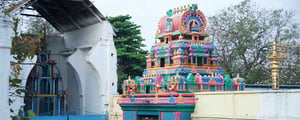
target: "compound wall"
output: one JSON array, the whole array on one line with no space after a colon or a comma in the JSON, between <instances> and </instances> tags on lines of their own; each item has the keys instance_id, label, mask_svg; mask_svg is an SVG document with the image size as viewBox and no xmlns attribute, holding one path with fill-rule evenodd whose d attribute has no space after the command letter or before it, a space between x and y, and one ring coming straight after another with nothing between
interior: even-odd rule
<instances>
[{"instance_id":1,"label":"compound wall","mask_svg":"<svg viewBox=\"0 0 300 120\"><path fill-rule=\"evenodd\" d=\"M299 104L300 96L300 90L282 90L274 91L245 91L223 92L211 92L195 93L196 101L196 105L194 113L192 115L192 119L195 120L202 119L200 120L221 119L219 120L228 119L270 119L274 120L279 119L277 120L286 119L284 120L293 119L300 119L300 114L297 114L300 107L300 102Z\"/></svg>"},{"instance_id":2,"label":"compound wall","mask_svg":"<svg viewBox=\"0 0 300 120\"><path fill-rule=\"evenodd\" d=\"M240 91L218 92L201 92L195 93L196 101L195 111L191 116L192 120L221 120L244 119L255 119L278 120L295 120L300 119L299 109L300 107L300 90L271 90L267 91ZM109 120L122 120L123 112L120 107L117 103L118 96L112 96L109 107Z\"/></svg>"}]
</instances>

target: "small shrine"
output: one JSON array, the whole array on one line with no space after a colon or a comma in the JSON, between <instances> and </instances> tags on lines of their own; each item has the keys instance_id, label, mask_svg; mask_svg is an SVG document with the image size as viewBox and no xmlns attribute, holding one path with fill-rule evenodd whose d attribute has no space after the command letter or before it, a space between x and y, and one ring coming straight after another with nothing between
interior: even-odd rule
<instances>
[{"instance_id":1,"label":"small shrine","mask_svg":"<svg viewBox=\"0 0 300 120\"><path fill-rule=\"evenodd\" d=\"M61 87L62 82L61 78L62 78L56 66L55 68L56 62L53 60L51 60L51 51L47 50L47 47L46 40L42 38L42 42L40 46L36 53L37 57L37 61L30 74L27 80L26 87L27 92L26 93L24 100L25 105L24 110L25 112L29 110L31 110L38 116L54 116L63 115L65 112L66 94L67 96L66 90L62 90L62 85Z\"/></svg>"},{"instance_id":2,"label":"small shrine","mask_svg":"<svg viewBox=\"0 0 300 120\"><path fill-rule=\"evenodd\" d=\"M123 82L123 93L118 100L118 103L123 111L123 116L124 120L191 120L191 115L194 111L195 103L194 92L213 91L236 90L245 90L245 84L244 79L237 76L236 78L232 78L228 75L223 76L223 72L218 63L218 55L215 51L215 47L213 43L209 38L209 31L206 27L206 19L203 13L198 8L197 4L184 6L167 11L167 15L164 16L159 20L155 43L152 47L150 53L147 58L147 67L142 77L129 78Z\"/></svg>"}]
</instances>

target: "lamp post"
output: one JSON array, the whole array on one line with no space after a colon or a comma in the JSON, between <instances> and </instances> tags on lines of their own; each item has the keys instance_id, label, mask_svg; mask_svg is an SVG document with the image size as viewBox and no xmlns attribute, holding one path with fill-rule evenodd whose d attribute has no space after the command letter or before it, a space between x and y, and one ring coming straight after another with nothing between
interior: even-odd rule
<instances>
[{"instance_id":1,"label":"lamp post","mask_svg":"<svg viewBox=\"0 0 300 120\"><path fill-rule=\"evenodd\" d=\"M272 70L272 89L275 90L279 90L279 65L280 61L287 58L286 55L286 48L287 44L285 43L276 43L276 40L274 39L272 44L272 48L271 55L267 55L267 59L271 60L270 61L270 67Z\"/></svg>"}]
</instances>

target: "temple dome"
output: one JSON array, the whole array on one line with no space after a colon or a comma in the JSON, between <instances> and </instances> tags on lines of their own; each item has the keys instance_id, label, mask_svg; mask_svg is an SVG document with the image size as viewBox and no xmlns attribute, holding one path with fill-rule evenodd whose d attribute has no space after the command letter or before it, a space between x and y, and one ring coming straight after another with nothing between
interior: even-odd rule
<instances>
[{"instance_id":1,"label":"temple dome","mask_svg":"<svg viewBox=\"0 0 300 120\"><path fill-rule=\"evenodd\" d=\"M182 13L180 14L176 14L170 17L166 15L162 17L159 21L158 26L158 31L160 31L160 33L171 32L173 32L180 29L181 23L181 19ZM168 23L167 19L169 18L173 20L171 21L172 25L172 29L169 29L169 31L166 27L168 26L166 24Z\"/></svg>"},{"instance_id":2,"label":"temple dome","mask_svg":"<svg viewBox=\"0 0 300 120\"><path fill-rule=\"evenodd\" d=\"M206 26L206 19L202 11L198 10L196 3L191 6L186 6L179 8L167 11L167 15L163 16L159 21L158 24L158 28L156 34L156 38L158 38L162 37L167 34L173 35L184 34L189 34L193 32L203 32Z\"/></svg>"}]
</instances>

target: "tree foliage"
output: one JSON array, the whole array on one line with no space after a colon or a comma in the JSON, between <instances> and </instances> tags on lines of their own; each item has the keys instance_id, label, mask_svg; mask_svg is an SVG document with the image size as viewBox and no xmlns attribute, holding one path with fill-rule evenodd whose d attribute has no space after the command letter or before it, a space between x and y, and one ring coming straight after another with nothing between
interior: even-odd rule
<instances>
[{"instance_id":1,"label":"tree foliage","mask_svg":"<svg viewBox=\"0 0 300 120\"><path fill-rule=\"evenodd\" d=\"M29 36L25 36L23 37L19 34L18 29L18 27L20 19L17 17L13 17L13 21L14 27L13 26L14 35L12 39L12 46L11 51L10 49L11 54L15 60L19 63L23 62L26 58L28 58L32 59L34 57L35 53L35 52L38 47L37 47L40 42L39 36L37 40L36 38L36 40ZM38 35L40 36L42 35Z\"/></svg>"},{"instance_id":2,"label":"tree foliage","mask_svg":"<svg viewBox=\"0 0 300 120\"><path fill-rule=\"evenodd\" d=\"M117 50L117 54L118 66L117 64L118 70L118 92L120 93L122 92L121 85L123 81L124 80L129 76L136 76L141 75L146 66L146 57L147 51L146 51L141 48L145 46L142 42L145 40L141 37L141 35L140 26L136 24L129 20L133 17L126 15L118 15L120 16L112 17L106 17L109 21L117 30L116 36L114 36L114 43Z\"/></svg>"},{"instance_id":3,"label":"tree foliage","mask_svg":"<svg viewBox=\"0 0 300 120\"><path fill-rule=\"evenodd\" d=\"M34 34L38 33L45 32L45 34L50 35L58 35L62 33L60 33L48 22L43 18L39 17L35 17L33 18L28 19L31 21L28 26L26 32L29 34Z\"/></svg>"},{"instance_id":4,"label":"tree foliage","mask_svg":"<svg viewBox=\"0 0 300 120\"><path fill-rule=\"evenodd\" d=\"M271 76L270 71L266 57L272 41L274 38L278 41L283 41L288 42L296 41L299 37L299 28L298 30L299 23L294 22L292 18L296 15L294 11L287 11L282 9L278 9L268 10L258 7L253 3L249 0L245 0L240 3L223 10L211 17L209 17L210 26L210 30L212 34L212 40L216 43L217 47L217 51L219 55L219 61L226 74L235 74L240 73L241 76L247 79L247 83L267 83L270 79Z\"/></svg>"},{"instance_id":5,"label":"tree foliage","mask_svg":"<svg viewBox=\"0 0 300 120\"><path fill-rule=\"evenodd\" d=\"M6 9L8 9L12 8L14 3L18 2L20 0L1 0L0 3L0 12L5 12Z\"/></svg>"},{"instance_id":6,"label":"tree foliage","mask_svg":"<svg viewBox=\"0 0 300 120\"><path fill-rule=\"evenodd\" d=\"M282 62L279 72L279 77L282 81L279 82L282 84L295 84L300 85L300 43L295 41L291 42L290 42L287 47L287 57L288 59L286 61Z\"/></svg>"}]
</instances>

